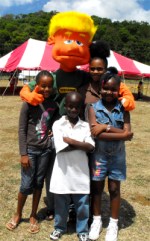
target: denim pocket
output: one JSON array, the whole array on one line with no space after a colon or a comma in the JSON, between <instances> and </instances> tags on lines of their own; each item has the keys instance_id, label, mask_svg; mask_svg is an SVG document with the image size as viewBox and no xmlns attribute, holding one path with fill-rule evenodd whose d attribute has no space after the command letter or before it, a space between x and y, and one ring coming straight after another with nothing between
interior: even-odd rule
<instances>
[{"instance_id":1,"label":"denim pocket","mask_svg":"<svg viewBox=\"0 0 150 241\"><path fill-rule=\"evenodd\" d=\"M102 124L109 124L109 118L105 117L106 118L102 117L104 118L98 118L97 116L96 121L97 123Z\"/></svg>"}]
</instances>

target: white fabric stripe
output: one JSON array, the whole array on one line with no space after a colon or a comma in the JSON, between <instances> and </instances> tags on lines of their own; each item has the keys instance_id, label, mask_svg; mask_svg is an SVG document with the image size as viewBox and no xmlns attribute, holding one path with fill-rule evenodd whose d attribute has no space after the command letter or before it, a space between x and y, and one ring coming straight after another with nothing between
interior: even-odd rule
<instances>
[{"instance_id":1,"label":"white fabric stripe","mask_svg":"<svg viewBox=\"0 0 150 241\"><path fill-rule=\"evenodd\" d=\"M37 40L29 39L28 42L26 49L21 59L19 65L18 63L18 67L23 67L25 69L34 69L39 67L43 56L46 44L46 42Z\"/></svg>"},{"instance_id":2,"label":"white fabric stripe","mask_svg":"<svg viewBox=\"0 0 150 241\"><path fill-rule=\"evenodd\" d=\"M4 69L7 63L8 59L9 59L11 54L13 51L9 53L3 57L0 58L0 70L1 68Z\"/></svg>"},{"instance_id":3,"label":"white fabric stripe","mask_svg":"<svg viewBox=\"0 0 150 241\"><path fill-rule=\"evenodd\" d=\"M142 73L141 74L145 73L143 74L150 74L150 66L148 65L146 65L142 63L138 62L134 60L133 61L137 69L140 69L138 70Z\"/></svg>"},{"instance_id":4,"label":"white fabric stripe","mask_svg":"<svg viewBox=\"0 0 150 241\"><path fill-rule=\"evenodd\" d=\"M123 71L120 66L115 56L114 55L113 51L111 49L110 53L110 57L108 59L107 57L108 63L108 67L112 67L112 66L117 68L118 71Z\"/></svg>"}]
</instances>

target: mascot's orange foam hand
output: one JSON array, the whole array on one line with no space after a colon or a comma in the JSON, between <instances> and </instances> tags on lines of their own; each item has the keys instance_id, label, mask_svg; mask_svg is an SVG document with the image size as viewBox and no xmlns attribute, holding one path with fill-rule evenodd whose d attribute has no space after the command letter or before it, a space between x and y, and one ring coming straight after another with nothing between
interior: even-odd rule
<instances>
[{"instance_id":1,"label":"mascot's orange foam hand","mask_svg":"<svg viewBox=\"0 0 150 241\"><path fill-rule=\"evenodd\" d=\"M121 97L119 99L124 107L126 111L130 111L135 109L135 104L134 97L128 88L125 84L121 82L119 93L119 94Z\"/></svg>"},{"instance_id":2,"label":"mascot's orange foam hand","mask_svg":"<svg viewBox=\"0 0 150 241\"><path fill-rule=\"evenodd\" d=\"M34 105L34 106L38 105L44 101L43 95L39 94L38 91L38 86L36 86L34 90L31 93L29 87L30 86L26 85L21 89L20 94L20 96L22 100L28 102L30 104Z\"/></svg>"}]
</instances>

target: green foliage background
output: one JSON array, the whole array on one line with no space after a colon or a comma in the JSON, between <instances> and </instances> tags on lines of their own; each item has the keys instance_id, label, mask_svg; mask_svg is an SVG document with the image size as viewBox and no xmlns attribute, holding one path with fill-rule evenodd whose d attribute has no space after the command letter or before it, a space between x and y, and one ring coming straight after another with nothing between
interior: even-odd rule
<instances>
[{"instance_id":1,"label":"green foliage background","mask_svg":"<svg viewBox=\"0 0 150 241\"><path fill-rule=\"evenodd\" d=\"M92 16L95 23L98 27L98 29L95 35L94 40L104 40L108 42L110 46L111 50L115 51L125 56L136 60L146 64L150 64L150 26L147 22L125 21L121 22L117 21L112 22L110 19L97 17L98 16ZM47 32L50 19L57 11L52 11L48 13L41 11L35 13L15 15L6 15L0 18L0 56L4 55L11 51L30 38L46 41L48 36Z\"/></svg>"}]
</instances>

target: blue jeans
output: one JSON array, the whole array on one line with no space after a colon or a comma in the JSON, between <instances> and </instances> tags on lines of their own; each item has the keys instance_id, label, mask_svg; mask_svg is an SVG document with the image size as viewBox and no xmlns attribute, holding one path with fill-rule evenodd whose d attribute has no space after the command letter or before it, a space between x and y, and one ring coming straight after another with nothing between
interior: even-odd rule
<instances>
[{"instance_id":1,"label":"blue jeans","mask_svg":"<svg viewBox=\"0 0 150 241\"><path fill-rule=\"evenodd\" d=\"M75 206L76 214L77 218L76 219L76 231L79 235L80 234L88 233L88 229L89 211L89 195L87 194L71 194L73 195L67 194L54 194L55 206L55 226L54 224L55 229L61 231L59 232L65 233L67 230L67 220L69 213L70 196L71 196Z\"/></svg>"},{"instance_id":2,"label":"blue jeans","mask_svg":"<svg viewBox=\"0 0 150 241\"><path fill-rule=\"evenodd\" d=\"M22 167L21 168L21 181L20 192L26 195L32 194L34 189L43 189L44 179L45 178L48 165L48 163L50 160L50 150L48 149L40 150L39 148L33 147L32 148L28 148L28 154L30 161L30 167L26 169Z\"/></svg>"},{"instance_id":3,"label":"blue jeans","mask_svg":"<svg viewBox=\"0 0 150 241\"><path fill-rule=\"evenodd\" d=\"M52 193L49 191L51 176L53 168L55 157L56 154L54 148L50 154L50 159L47 169L45 180L46 193L47 203L47 210L51 213L55 212L54 211L54 193Z\"/></svg>"},{"instance_id":4,"label":"blue jeans","mask_svg":"<svg viewBox=\"0 0 150 241\"><path fill-rule=\"evenodd\" d=\"M114 180L121 181L126 179L126 159L125 146L123 141L112 141L108 142L102 141L97 141L96 144L95 151L90 155L91 175L91 180L96 181L100 181L105 180L106 176L110 179Z\"/></svg>"}]
</instances>

